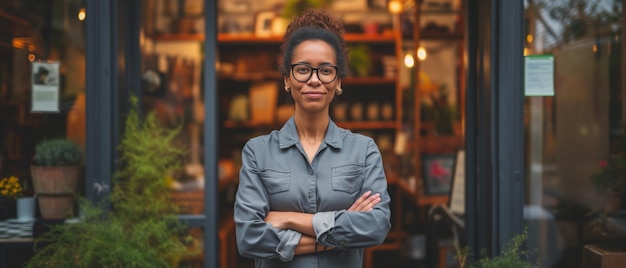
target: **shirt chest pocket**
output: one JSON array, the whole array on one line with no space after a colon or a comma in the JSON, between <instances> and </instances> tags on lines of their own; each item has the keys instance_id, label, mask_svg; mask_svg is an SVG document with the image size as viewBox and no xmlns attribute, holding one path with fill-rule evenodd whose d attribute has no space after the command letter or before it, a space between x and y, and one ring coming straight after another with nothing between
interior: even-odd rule
<instances>
[{"instance_id":1,"label":"shirt chest pocket","mask_svg":"<svg viewBox=\"0 0 626 268\"><path fill-rule=\"evenodd\" d=\"M363 170L363 166L356 164L347 165L338 167L331 167L331 174L332 186L333 190L345 192L352 194L360 190L362 187L364 180Z\"/></svg>"},{"instance_id":2,"label":"shirt chest pocket","mask_svg":"<svg viewBox=\"0 0 626 268\"><path fill-rule=\"evenodd\" d=\"M274 194L290 190L290 172L277 171L273 170L262 170L259 174L263 184L270 194Z\"/></svg>"}]
</instances>

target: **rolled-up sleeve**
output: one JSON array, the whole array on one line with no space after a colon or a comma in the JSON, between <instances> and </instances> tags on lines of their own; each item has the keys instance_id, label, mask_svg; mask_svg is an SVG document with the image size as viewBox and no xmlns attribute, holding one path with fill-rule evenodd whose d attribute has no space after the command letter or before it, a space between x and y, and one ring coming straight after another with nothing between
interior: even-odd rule
<instances>
[{"instance_id":1,"label":"rolled-up sleeve","mask_svg":"<svg viewBox=\"0 0 626 268\"><path fill-rule=\"evenodd\" d=\"M370 212L350 212L346 210L342 210L331 212L317 212L313 218L313 226L316 233L316 237L319 243L339 248L361 248L373 246L381 244L385 239L391 227L390 218L391 213L389 207L390 197L387 191L387 181L384 172L381 155L378 148L373 140L369 140L365 154L365 162L364 183L359 194L359 196L369 190L374 194L379 193L382 201L375 206Z\"/></svg>"},{"instance_id":2,"label":"rolled-up sleeve","mask_svg":"<svg viewBox=\"0 0 626 268\"><path fill-rule=\"evenodd\" d=\"M290 230L280 230L263 221L270 209L268 192L263 185L259 177L256 167L256 163L252 141L249 141L242 151L242 166L239 176L239 184L236 196L234 210L234 218L236 225L236 239L239 252L243 256L253 258L279 258L283 261L289 261L294 257L295 248L299 242L302 234L296 231Z\"/></svg>"}]
</instances>

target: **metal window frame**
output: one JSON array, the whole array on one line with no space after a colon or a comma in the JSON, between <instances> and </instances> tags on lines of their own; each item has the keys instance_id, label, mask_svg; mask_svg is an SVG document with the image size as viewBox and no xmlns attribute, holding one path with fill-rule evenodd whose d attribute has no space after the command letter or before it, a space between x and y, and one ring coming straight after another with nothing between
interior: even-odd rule
<instances>
[{"instance_id":1,"label":"metal window frame","mask_svg":"<svg viewBox=\"0 0 626 268\"><path fill-rule=\"evenodd\" d=\"M523 56L523 1L469 0L467 4L468 16L467 21L468 77L467 75L466 140L467 159L466 164L466 237L472 253L471 258L481 257L484 252L490 257L498 255L511 238L523 231L524 181L524 171Z\"/></svg>"}]
</instances>

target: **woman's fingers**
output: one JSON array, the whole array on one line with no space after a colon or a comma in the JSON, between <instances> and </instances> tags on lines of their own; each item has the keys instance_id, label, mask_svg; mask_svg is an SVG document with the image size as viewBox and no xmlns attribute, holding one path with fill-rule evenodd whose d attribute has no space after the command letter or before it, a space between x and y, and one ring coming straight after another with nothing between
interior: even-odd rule
<instances>
[{"instance_id":1,"label":"woman's fingers","mask_svg":"<svg viewBox=\"0 0 626 268\"><path fill-rule=\"evenodd\" d=\"M380 194L376 193L378 194L371 195L371 191L368 191L365 193L360 197L355 202L348 210L349 211L369 211L377 204L381 201Z\"/></svg>"},{"instance_id":2,"label":"woman's fingers","mask_svg":"<svg viewBox=\"0 0 626 268\"><path fill-rule=\"evenodd\" d=\"M358 209L365 200L370 196L371 192L372 191L367 191L360 197L356 200L348 210L349 211L358 211Z\"/></svg>"}]
</instances>

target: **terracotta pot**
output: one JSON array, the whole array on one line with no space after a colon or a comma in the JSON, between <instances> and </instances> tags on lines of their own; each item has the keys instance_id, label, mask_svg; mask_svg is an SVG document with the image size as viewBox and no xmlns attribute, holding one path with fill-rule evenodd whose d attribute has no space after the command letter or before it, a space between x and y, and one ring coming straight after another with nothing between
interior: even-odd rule
<instances>
[{"instance_id":1,"label":"terracotta pot","mask_svg":"<svg viewBox=\"0 0 626 268\"><path fill-rule=\"evenodd\" d=\"M37 166L31 165L31 174L35 193L58 194L73 193L77 191L80 177L80 166L67 166L53 167Z\"/></svg>"},{"instance_id":2,"label":"terracotta pot","mask_svg":"<svg viewBox=\"0 0 626 268\"><path fill-rule=\"evenodd\" d=\"M31 173L34 190L37 196L41 217L45 219L61 219L69 217L74 214L74 196L77 192L79 183L81 176L81 168L78 166L71 166L51 167L37 166L31 165Z\"/></svg>"}]
</instances>

